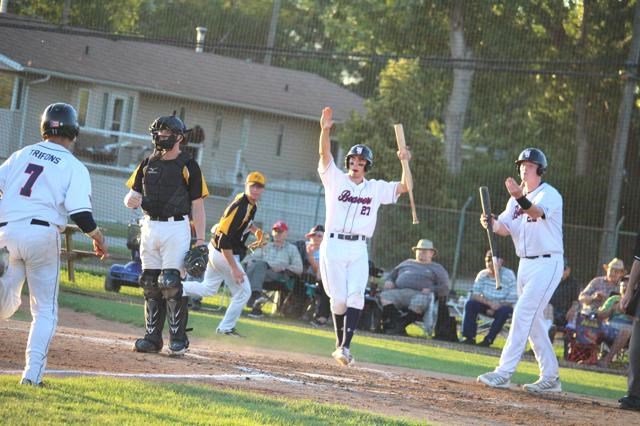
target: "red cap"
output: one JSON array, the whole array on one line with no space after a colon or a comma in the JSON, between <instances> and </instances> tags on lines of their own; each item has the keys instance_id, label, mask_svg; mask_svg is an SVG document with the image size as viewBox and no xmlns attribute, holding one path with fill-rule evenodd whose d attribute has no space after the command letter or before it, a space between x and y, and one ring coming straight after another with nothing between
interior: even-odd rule
<instances>
[{"instance_id":1,"label":"red cap","mask_svg":"<svg viewBox=\"0 0 640 426\"><path fill-rule=\"evenodd\" d=\"M283 221L278 221L272 226L272 230L284 231L288 231L288 227L286 223Z\"/></svg>"}]
</instances>

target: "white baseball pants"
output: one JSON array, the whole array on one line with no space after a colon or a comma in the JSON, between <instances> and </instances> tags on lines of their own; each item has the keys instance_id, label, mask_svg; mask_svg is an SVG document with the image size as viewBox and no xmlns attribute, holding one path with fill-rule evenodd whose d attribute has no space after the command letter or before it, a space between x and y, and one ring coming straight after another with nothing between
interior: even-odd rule
<instances>
[{"instance_id":1,"label":"white baseball pants","mask_svg":"<svg viewBox=\"0 0 640 426\"><path fill-rule=\"evenodd\" d=\"M556 379L559 375L558 362L548 335L548 325L544 318L543 313L561 279L564 266L562 255L553 255L552 257L532 259L521 258L518 269L517 280L519 298L514 308L509 335L502 352L499 364L495 371L505 377L509 377L514 373L524 351L528 337L540 369L540 377L544 379Z\"/></svg>"},{"instance_id":2,"label":"white baseball pants","mask_svg":"<svg viewBox=\"0 0 640 426\"><path fill-rule=\"evenodd\" d=\"M7 271L0 279L0 319L8 319L17 311L21 302L21 292L26 277L28 282L32 320L27 344L25 368L22 377L30 380L34 383L40 383L45 369L49 345L55 333L58 316L58 305L57 301L59 286L60 262L60 235L57 227L30 224L30 220L11 222L0 228L0 246L6 246L9 252L9 265Z\"/></svg>"},{"instance_id":3,"label":"white baseball pants","mask_svg":"<svg viewBox=\"0 0 640 426\"><path fill-rule=\"evenodd\" d=\"M348 307L363 309L364 305L364 295L368 281L369 272L368 255L366 242L361 240L353 241L330 238L327 233L320 246L320 270L323 284L326 294L330 297L331 311L339 316L346 313Z\"/></svg>"},{"instance_id":4,"label":"white baseball pants","mask_svg":"<svg viewBox=\"0 0 640 426\"><path fill-rule=\"evenodd\" d=\"M223 281L231 293L231 301L222 320L218 326L218 330L223 331L229 331L235 327L246 303L249 299L251 295L251 286L247 276L244 274L244 280L241 284L237 284L233 277L231 268L225 257L210 243L208 246L209 250L208 264L202 282L194 281L183 281L183 295L205 297L215 295ZM238 256L234 256L237 266L242 269Z\"/></svg>"}]
</instances>

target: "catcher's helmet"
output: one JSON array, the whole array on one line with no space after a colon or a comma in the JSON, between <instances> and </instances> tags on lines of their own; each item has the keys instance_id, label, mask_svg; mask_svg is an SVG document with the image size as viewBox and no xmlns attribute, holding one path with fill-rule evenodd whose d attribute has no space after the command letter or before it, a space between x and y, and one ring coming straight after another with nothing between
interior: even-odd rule
<instances>
[{"instance_id":1,"label":"catcher's helmet","mask_svg":"<svg viewBox=\"0 0 640 426\"><path fill-rule=\"evenodd\" d=\"M79 132L79 127L76 110L70 105L65 103L55 103L46 107L42 115L40 127L42 137L45 139L50 136L61 136L66 137L72 140L78 136Z\"/></svg>"},{"instance_id":2,"label":"catcher's helmet","mask_svg":"<svg viewBox=\"0 0 640 426\"><path fill-rule=\"evenodd\" d=\"M370 148L365 145L358 144L353 146L352 146L345 157L345 168L348 169L349 167L349 158L353 156L360 156L368 162L365 167L365 171L369 171L373 165L373 154Z\"/></svg>"},{"instance_id":3,"label":"catcher's helmet","mask_svg":"<svg viewBox=\"0 0 640 426\"><path fill-rule=\"evenodd\" d=\"M520 163L524 161L528 161L538 165L537 172L538 175L541 176L546 172L547 166L547 160L545 155L540 149L534 148L527 148L522 151L515 162L519 173L519 169Z\"/></svg>"},{"instance_id":4,"label":"catcher's helmet","mask_svg":"<svg viewBox=\"0 0 640 426\"><path fill-rule=\"evenodd\" d=\"M154 144L158 149L164 150L168 150L172 149L177 140L176 135L183 135L188 132L188 130L182 120L174 115L171 116L164 116L156 118L149 127L149 131L152 136ZM159 130L168 130L172 132L173 136L163 139L161 139L158 135Z\"/></svg>"}]
</instances>

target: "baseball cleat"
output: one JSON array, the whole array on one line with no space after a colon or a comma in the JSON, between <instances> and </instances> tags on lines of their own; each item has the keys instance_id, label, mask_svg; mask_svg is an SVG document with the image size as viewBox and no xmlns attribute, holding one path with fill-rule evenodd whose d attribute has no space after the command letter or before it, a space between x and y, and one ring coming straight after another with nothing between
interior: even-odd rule
<instances>
[{"instance_id":1,"label":"baseball cleat","mask_svg":"<svg viewBox=\"0 0 640 426\"><path fill-rule=\"evenodd\" d=\"M217 328L216 333L219 334L227 336L240 338L244 337L233 328L234 329L228 330L222 330L218 329Z\"/></svg>"},{"instance_id":2,"label":"baseball cleat","mask_svg":"<svg viewBox=\"0 0 640 426\"><path fill-rule=\"evenodd\" d=\"M332 357L342 366L350 366L355 362L353 357L350 353L349 348L339 347L332 353Z\"/></svg>"},{"instance_id":3,"label":"baseball cleat","mask_svg":"<svg viewBox=\"0 0 640 426\"><path fill-rule=\"evenodd\" d=\"M27 385L37 387L45 387L45 385L43 382L35 383L29 379L23 377L19 383L21 385Z\"/></svg>"},{"instance_id":4,"label":"baseball cleat","mask_svg":"<svg viewBox=\"0 0 640 426\"><path fill-rule=\"evenodd\" d=\"M488 372L477 377L477 381L486 385L493 388L508 388L510 385L510 379L502 376L495 372Z\"/></svg>"},{"instance_id":5,"label":"baseball cleat","mask_svg":"<svg viewBox=\"0 0 640 426\"><path fill-rule=\"evenodd\" d=\"M536 393L555 393L562 392L561 384L559 378L553 379L545 379L541 378L535 382L531 384L527 384L523 385L523 389L529 392Z\"/></svg>"},{"instance_id":6,"label":"baseball cleat","mask_svg":"<svg viewBox=\"0 0 640 426\"><path fill-rule=\"evenodd\" d=\"M162 347L162 343L158 345L152 341L142 338L136 340L132 348L133 352L150 353L158 353Z\"/></svg>"},{"instance_id":7,"label":"baseball cleat","mask_svg":"<svg viewBox=\"0 0 640 426\"><path fill-rule=\"evenodd\" d=\"M184 356L187 351L188 345L187 345L182 341L173 341L175 342L171 342L167 350L168 355L172 357L179 357Z\"/></svg>"}]
</instances>

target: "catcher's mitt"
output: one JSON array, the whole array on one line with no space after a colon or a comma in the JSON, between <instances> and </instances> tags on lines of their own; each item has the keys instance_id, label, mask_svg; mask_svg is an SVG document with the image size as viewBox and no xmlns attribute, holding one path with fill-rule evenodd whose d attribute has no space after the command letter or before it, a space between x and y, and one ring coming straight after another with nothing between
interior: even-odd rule
<instances>
[{"instance_id":1,"label":"catcher's mitt","mask_svg":"<svg viewBox=\"0 0 640 426\"><path fill-rule=\"evenodd\" d=\"M249 250L255 250L262 247L268 243L269 239L268 235L265 236L265 235L261 229L258 229L255 233L256 241L255 241L248 245Z\"/></svg>"},{"instance_id":2,"label":"catcher's mitt","mask_svg":"<svg viewBox=\"0 0 640 426\"><path fill-rule=\"evenodd\" d=\"M184 261L185 265L185 269L188 274L196 278L202 277L206 269L208 261L208 257L209 251L207 245L200 245L189 250L186 255Z\"/></svg>"}]
</instances>

